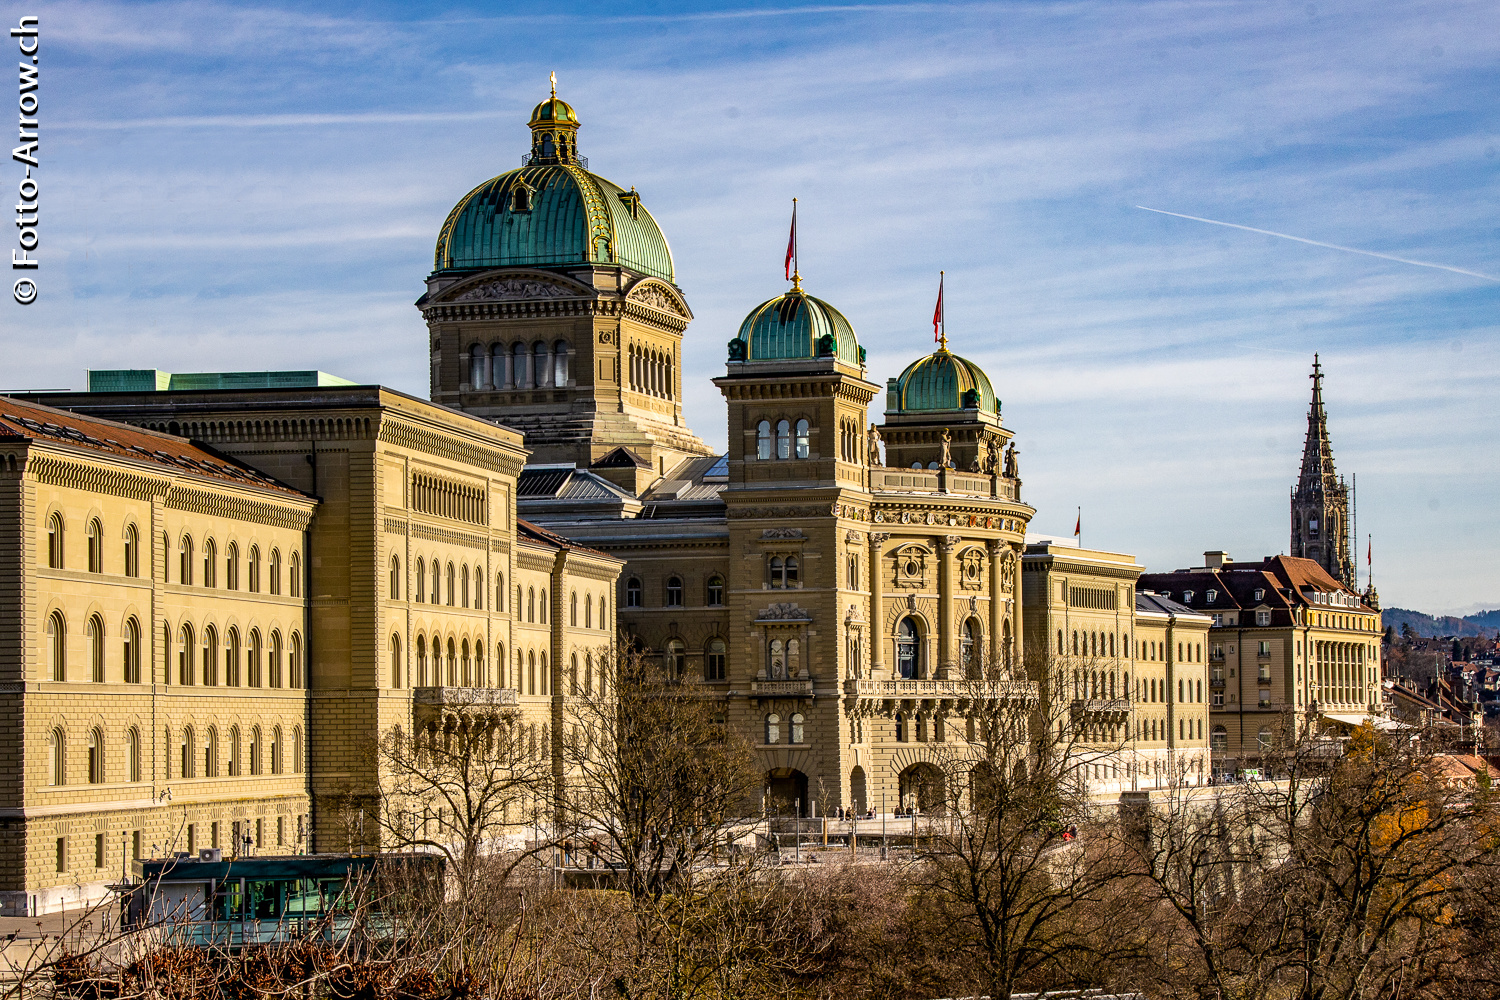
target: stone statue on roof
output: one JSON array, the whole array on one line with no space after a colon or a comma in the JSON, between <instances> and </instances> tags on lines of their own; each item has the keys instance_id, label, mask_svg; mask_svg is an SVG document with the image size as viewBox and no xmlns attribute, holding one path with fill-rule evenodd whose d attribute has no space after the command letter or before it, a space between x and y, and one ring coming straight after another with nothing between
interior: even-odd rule
<instances>
[{"instance_id":1,"label":"stone statue on roof","mask_svg":"<svg viewBox=\"0 0 1500 1000\"><path fill-rule=\"evenodd\" d=\"M940 468L946 469L953 467L951 452L952 437L949 429L945 427L941 439L941 453Z\"/></svg>"},{"instance_id":2,"label":"stone statue on roof","mask_svg":"<svg viewBox=\"0 0 1500 1000\"><path fill-rule=\"evenodd\" d=\"M1019 479L1019 474L1018 467L1017 450L1013 442L1009 446L1005 454L1005 463L1004 468L1005 476L1012 479Z\"/></svg>"},{"instance_id":3,"label":"stone statue on roof","mask_svg":"<svg viewBox=\"0 0 1500 1000\"><path fill-rule=\"evenodd\" d=\"M868 464L872 467L879 467L883 465L880 452L881 437L875 424L871 423L867 434L868 450Z\"/></svg>"}]
</instances>

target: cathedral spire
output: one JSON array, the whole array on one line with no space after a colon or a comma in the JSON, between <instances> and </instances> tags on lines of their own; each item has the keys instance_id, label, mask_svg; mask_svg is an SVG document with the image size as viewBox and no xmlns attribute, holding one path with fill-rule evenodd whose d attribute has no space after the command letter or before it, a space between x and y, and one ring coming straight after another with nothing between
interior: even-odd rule
<instances>
[{"instance_id":1,"label":"cathedral spire","mask_svg":"<svg viewBox=\"0 0 1500 1000\"><path fill-rule=\"evenodd\" d=\"M1353 560L1349 539L1349 498L1346 486L1336 471L1329 435L1322 391L1323 374L1319 356L1315 354L1310 378L1313 382L1301 468L1291 499L1292 528L1291 551L1293 555L1315 560L1334 577L1349 586L1355 583Z\"/></svg>"}]
</instances>

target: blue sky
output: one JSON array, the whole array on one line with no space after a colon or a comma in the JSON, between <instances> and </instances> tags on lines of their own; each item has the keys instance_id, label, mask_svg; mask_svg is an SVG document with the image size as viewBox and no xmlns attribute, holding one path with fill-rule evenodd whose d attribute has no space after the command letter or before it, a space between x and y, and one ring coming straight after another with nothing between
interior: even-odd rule
<instances>
[{"instance_id":1,"label":"blue sky","mask_svg":"<svg viewBox=\"0 0 1500 1000\"><path fill-rule=\"evenodd\" d=\"M1376 581L1386 603L1439 612L1500 605L1497 461L1500 282L1139 211L1142 205L1500 276L1500 8L1493 3L1173 2L739 5L724 3L415 5L39 4L8 8L42 16L42 295L32 307L4 303L5 387L82 387L85 368L158 367L176 371L312 367L425 395L424 327L414 307L445 212L477 182L518 164L527 147L526 117L552 70L582 119L581 147L596 172L638 190L671 239L679 280L696 314L685 343L688 422L714 445L725 441L723 402L710 382L742 314L778 291L790 198L800 198L801 263L808 289L851 317L880 383L927 349L937 272L946 269L950 345L988 370L1019 444L1026 495L1041 531L1068 534L1081 505L1085 544L1133 552L1153 570L1196 565L1207 548L1253 559L1288 547L1288 494L1302 450L1312 352L1320 351L1339 470L1359 475L1359 533L1374 535Z\"/></svg>"}]
</instances>

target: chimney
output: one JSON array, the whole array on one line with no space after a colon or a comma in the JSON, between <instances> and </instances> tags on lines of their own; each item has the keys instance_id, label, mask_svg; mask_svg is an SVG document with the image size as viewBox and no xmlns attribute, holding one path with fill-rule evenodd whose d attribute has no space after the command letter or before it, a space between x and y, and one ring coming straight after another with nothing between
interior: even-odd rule
<instances>
[{"instance_id":1,"label":"chimney","mask_svg":"<svg viewBox=\"0 0 1500 1000\"><path fill-rule=\"evenodd\" d=\"M1205 564L1206 568L1212 570L1218 570L1223 568L1225 564L1231 562L1232 560L1227 552L1218 550L1204 552Z\"/></svg>"}]
</instances>

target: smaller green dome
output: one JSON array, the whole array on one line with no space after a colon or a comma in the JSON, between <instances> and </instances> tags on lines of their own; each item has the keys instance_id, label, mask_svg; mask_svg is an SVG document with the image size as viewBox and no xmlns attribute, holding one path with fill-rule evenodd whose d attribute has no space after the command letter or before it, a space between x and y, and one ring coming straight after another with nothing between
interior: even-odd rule
<instances>
[{"instance_id":1,"label":"smaller green dome","mask_svg":"<svg viewBox=\"0 0 1500 1000\"><path fill-rule=\"evenodd\" d=\"M575 111L569 104L554 95L537 105L533 110L529 124L534 125L549 123L564 123L577 125L578 121Z\"/></svg>"},{"instance_id":2,"label":"smaller green dome","mask_svg":"<svg viewBox=\"0 0 1500 1000\"><path fill-rule=\"evenodd\" d=\"M999 415L1000 404L986 375L977 365L943 348L912 363L898 377L888 382L887 412L896 413L976 410Z\"/></svg>"},{"instance_id":3,"label":"smaller green dome","mask_svg":"<svg viewBox=\"0 0 1500 1000\"><path fill-rule=\"evenodd\" d=\"M833 356L849 364L864 365L864 351L858 344L854 329L842 313L827 303L795 287L786 293L761 304L751 311L743 322L736 338L729 343L730 361L802 360Z\"/></svg>"}]
</instances>

